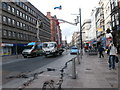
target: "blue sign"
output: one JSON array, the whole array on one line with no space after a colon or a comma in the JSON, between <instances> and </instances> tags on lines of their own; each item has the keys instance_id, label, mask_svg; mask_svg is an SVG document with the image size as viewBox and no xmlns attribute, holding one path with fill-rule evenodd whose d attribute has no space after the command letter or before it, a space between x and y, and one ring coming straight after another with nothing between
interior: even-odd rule
<instances>
[{"instance_id":1,"label":"blue sign","mask_svg":"<svg viewBox=\"0 0 120 90\"><path fill-rule=\"evenodd\" d=\"M32 43L28 43L28 45L35 45L35 42L30 42Z\"/></svg>"}]
</instances>

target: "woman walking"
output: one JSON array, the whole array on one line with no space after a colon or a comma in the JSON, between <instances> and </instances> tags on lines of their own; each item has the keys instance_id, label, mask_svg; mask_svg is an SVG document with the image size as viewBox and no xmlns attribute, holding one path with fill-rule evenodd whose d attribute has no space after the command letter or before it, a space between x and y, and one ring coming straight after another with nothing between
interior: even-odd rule
<instances>
[{"instance_id":1,"label":"woman walking","mask_svg":"<svg viewBox=\"0 0 120 90\"><path fill-rule=\"evenodd\" d=\"M116 69L115 65L116 61L115 62L116 59L117 49L114 45L113 42L110 47L109 62L109 67L110 71L112 67L112 69Z\"/></svg>"}]
</instances>

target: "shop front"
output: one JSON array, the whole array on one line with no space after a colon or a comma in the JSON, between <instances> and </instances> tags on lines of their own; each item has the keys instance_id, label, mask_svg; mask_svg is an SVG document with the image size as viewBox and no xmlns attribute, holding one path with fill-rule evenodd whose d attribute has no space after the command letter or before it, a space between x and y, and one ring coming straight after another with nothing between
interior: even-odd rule
<instances>
[{"instance_id":1,"label":"shop front","mask_svg":"<svg viewBox=\"0 0 120 90\"><path fill-rule=\"evenodd\" d=\"M5 43L1 43L0 46L1 46L0 51L0 56L5 56L12 55L21 54L23 50L27 44L13 44Z\"/></svg>"},{"instance_id":2,"label":"shop front","mask_svg":"<svg viewBox=\"0 0 120 90\"><path fill-rule=\"evenodd\" d=\"M12 50L13 44L3 43L1 43L0 46L1 46L0 51L0 56L11 55L12 55Z\"/></svg>"}]
</instances>

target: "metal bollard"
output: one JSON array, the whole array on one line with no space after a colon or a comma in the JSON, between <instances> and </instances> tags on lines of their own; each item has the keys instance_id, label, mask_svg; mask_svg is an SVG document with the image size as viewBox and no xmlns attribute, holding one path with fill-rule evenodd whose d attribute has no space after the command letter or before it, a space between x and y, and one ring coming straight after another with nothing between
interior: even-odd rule
<instances>
[{"instance_id":1,"label":"metal bollard","mask_svg":"<svg viewBox=\"0 0 120 90\"><path fill-rule=\"evenodd\" d=\"M78 64L80 64L80 60L79 53L77 53Z\"/></svg>"},{"instance_id":2,"label":"metal bollard","mask_svg":"<svg viewBox=\"0 0 120 90\"><path fill-rule=\"evenodd\" d=\"M72 79L76 79L76 69L75 62L75 58L73 58L72 63Z\"/></svg>"}]
</instances>

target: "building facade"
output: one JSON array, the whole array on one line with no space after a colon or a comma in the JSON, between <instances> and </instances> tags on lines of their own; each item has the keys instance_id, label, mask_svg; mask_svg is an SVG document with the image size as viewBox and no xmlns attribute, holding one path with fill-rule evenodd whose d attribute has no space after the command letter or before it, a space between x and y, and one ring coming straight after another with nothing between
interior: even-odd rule
<instances>
[{"instance_id":1,"label":"building facade","mask_svg":"<svg viewBox=\"0 0 120 90\"><path fill-rule=\"evenodd\" d=\"M12 1L6 2L1 2L2 6L1 4L2 7L0 8L2 12L0 16L2 19L0 24L2 25L1 31L2 33L2 43L0 44L2 48L1 49L1 55L7 55L20 54L24 48L25 45L29 42L33 41L37 41L37 35L38 29L36 28L37 22L38 19L42 21L43 25L42 28L39 29L40 34L39 32L40 39L42 42L46 41L50 41L50 22L48 18L43 14L35 7L29 2L22 2L22 0L21 1L13 2Z\"/></svg>"},{"instance_id":2,"label":"building facade","mask_svg":"<svg viewBox=\"0 0 120 90\"><path fill-rule=\"evenodd\" d=\"M74 32L72 38L72 45L75 46L79 47L80 43L80 32Z\"/></svg>"},{"instance_id":3,"label":"building facade","mask_svg":"<svg viewBox=\"0 0 120 90\"><path fill-rule=\"evenodd\" d=\"M113 42L117 47L119 45L120 47L120 0L111 0L111 20L112 30Z\"/></svg>"},{"instance_id":4,"label":"building facade","mask_svg":"<svg viewBox=\"0 0 120 90\"><path fill-rule=\"evenodd\" d=\"M95 19L96 9L95 7L92 11L91 16L91 26L89 34L90 32L89 36L90 35L89 39L90 37L90 40L96 39L96 23Z\"/></svg>"},{"instance_id":5,"label":"building facade","mask_svg":"<svg viewBox=\"0 0 120 90\"><path fill-rule=\"evenodd\" d=\"M92 39L90 37L91 35L90 31L91 25L91 19L87 19L83 21L82 30L82 41L84 42L86 42Z\"/></svg>"},{"instance_id":6,"label":"building facade","mask_svg":"<svg viewBox=\"0 0 120 90\"><path fill-rule=\"evenodd\" d=\"M50 40L56 42L60 44L62 44L62 35L59 23L57 18L56 15L52 16L51 17L51 12L47 12L47 17L49 18L50 22L50 27L51 35Z\"/></svg>"}]
</instances>

